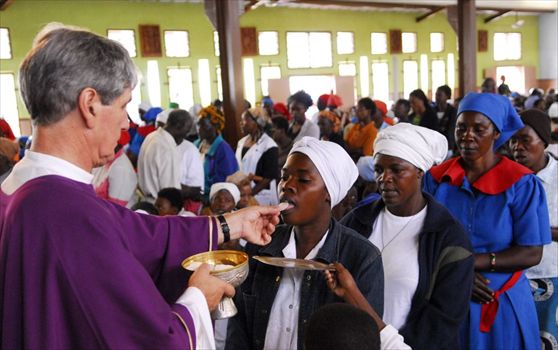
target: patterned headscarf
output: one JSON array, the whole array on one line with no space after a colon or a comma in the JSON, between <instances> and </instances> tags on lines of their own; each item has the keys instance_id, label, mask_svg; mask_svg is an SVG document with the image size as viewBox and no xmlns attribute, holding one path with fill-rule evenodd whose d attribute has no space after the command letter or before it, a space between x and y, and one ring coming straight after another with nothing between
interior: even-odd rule
<instances>
[{"instance_id":1,"label":"patterned headscarf","mask_svg":"<svg viewBox=\"0 0 558 350\"><path fill-rule=\"evenodd\" d=\"M204 108L200 110L199 115L199 119L208 118L213 125L214 125L219 133L224 129L225 123L225 117L222 111L212 105L208 105L210 106Z\"/></svg>"},{"instance_id":2,"label":"patterned headscarf","mask_svg":"<svg viewBox=\"0 0 558 350\"><path fill-rule=\"evenodd\" d=\"M339 132L341 121L340 123L340 118L333 112L328 110L324 110L319 113L319 117L323 117L329 119L332 123L332 131L335 133Z\"/></svg>"}]
</instances>

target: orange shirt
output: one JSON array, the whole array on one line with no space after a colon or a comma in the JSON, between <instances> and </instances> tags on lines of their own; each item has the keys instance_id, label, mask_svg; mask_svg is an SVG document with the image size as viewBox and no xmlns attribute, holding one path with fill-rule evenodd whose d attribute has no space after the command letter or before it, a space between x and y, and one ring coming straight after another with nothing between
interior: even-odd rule
<instances>
[{"instance_id":1,"label":"orange shirt","mask_svg":"<svg viewBox=\"0 0 558 350\"><path fill-rule=\"evenodd\" d=\"M364 156L368 156L373 155L373 144L378 132L373 122L371 122L365 126L359 123L355 124L349 131L347 135L346 141L349 146L353 148L361 148Z\"/></svg>"}]
</instances>

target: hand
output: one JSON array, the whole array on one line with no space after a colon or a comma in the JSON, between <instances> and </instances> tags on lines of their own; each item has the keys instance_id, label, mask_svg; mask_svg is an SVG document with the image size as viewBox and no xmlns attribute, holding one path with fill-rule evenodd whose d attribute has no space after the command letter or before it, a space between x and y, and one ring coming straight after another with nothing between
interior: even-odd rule
<instances>
[{"instance_id":1,"label":"hand","mask_svg":"<svg viewBox=\"0 0 558 350\"><path fill-rule=\"evenodd\" d=\"M216 309L223 296L233 297L235 293L235 290L233 286L209 274L211 269L208 264L203 264L197 268L190 278L188 284L189 287L196 287L202 292L206 299L210 312Z\"/></svg>"},{"instance_id":2,"label":"hand","mask_svg":"<svg viewBox=\"0 0 558 350\"><path fill-rule=\"evenodd\" d=\"M476 302L483 304L488 303L493 301L493 290L488 287L490 281L484 277L481 273L477 272L476 271L473 286L472 297L471 299Z\"/></svg>"},{"instance_id":3,"label":"hand","mask_svg":"<svg viewBox=\"0 0 558 350\"><path fill-rule=\"evenodd\" d=\"M230 228L231 239L243 238L254 244L261 245L267 245L271 240L271 234L275 231L275 227L279 222L279 217L280 211L279 206L253 206L230 213L224 215Z\"/></svg>"},{"instance_id":4,"label":"hand","mask_svg":"<svg viewBox=\"0 0 558 350\"><path fill-rule=\"evenodd\" d=\"M352 298L351 297L358 289L355 281L350 272L340 263L335 263L332 265L336 268L335 275L328 270L324 271L326 282L331 291L337 296L349 302Z\"/></svg>"}]
</instances>

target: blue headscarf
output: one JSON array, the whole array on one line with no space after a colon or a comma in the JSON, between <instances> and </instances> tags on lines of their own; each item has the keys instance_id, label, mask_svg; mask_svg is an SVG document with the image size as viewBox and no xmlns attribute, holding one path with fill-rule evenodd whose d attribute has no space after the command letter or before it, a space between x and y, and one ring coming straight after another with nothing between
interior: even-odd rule
<instances>
[{"instance_id":1,"label":"blue headscarf","mask_svg":"<svg viewBox=\"0 0 558 350\"><path fill-rule=\"evenodd\" d=\"M477 112L482 114L489 118L501 134L494 144L493 149L497 149L506 142L519 130L524 126L518 114L507 97L501 95L489 93L468 93L459 104L458 116L464 112Z\"/></svg>"},{"instance_id":2,"label":"blue headscarf","mask_svg":"<svg viewBox=\"0 0 558 350\"><path fill-rule=\"evenodd\" d=\"M152 107L146 112L143 118L148 122L152 122L156 120L157 115L162 112L163 112L163 109L159 107Z\"/></svg>"}]
</instances>

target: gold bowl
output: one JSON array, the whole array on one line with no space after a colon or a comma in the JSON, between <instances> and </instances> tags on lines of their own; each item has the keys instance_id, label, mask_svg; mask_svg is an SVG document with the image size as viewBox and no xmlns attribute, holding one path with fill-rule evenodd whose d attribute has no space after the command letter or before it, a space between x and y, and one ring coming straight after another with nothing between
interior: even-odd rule
<instances>
[{"instance_id":1,"label":"gold bowl","mask_svg":"<svg viewBox=\"0 0 558 350\"><path fill-rule=\"evenodd\" d=\"M244 282L248 275L249 268L248 261L249 259L247 254L241 251L227 250L217 250L194 255L186 259L182 263L182 267L190 271L194 271L198 266L192 269L190 265L198 265L198 263L206 263L213 266L218 265L230 265L230 268L226 268L211 271L210 274L230 284L235 288L239 286ZM231 298L225 297L221 301L218 306L211 314L213 319L223 319L232 317L237 313L237 309Z\"/></svg>"}]
</instances>

